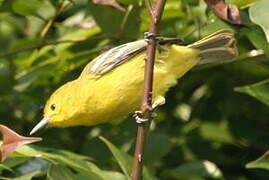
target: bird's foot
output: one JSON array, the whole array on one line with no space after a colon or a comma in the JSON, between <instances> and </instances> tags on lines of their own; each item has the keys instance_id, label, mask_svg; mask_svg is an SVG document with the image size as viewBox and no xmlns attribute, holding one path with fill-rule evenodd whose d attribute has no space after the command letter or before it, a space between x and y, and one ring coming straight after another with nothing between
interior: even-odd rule
<instances>
[{"instance_id":1,"label":"bird's foot","mask_svg":"<svg viewBox=\"0 0 269 180\"><path fill-rule=\"evenodd\" d=\"M135 112L134 116L137 123L140 124L148 122L150 120L147 118L142 118L142 111L135 111ZM157 116L157 113L153 112L150 112L150 118L153 118Z\"/></svg>"},{"instance_id":2,"label":"bird's foot","mask_svg":"<svg viewBox=\"0 0 269 180\"><path fill-rule=\"evenodd\" d=\"M145 32L144 35L144 39L146 42L150 42L148 41L152 38L156 38L156 34L151 32Z\"/></svg>"},{"instance_id":3,"label":"bird's foot","mask_svg":"<svg viewBox=\"0 0 269 180\"><path fill-rule=\"evenodd\" d=\"M145 32L144 35L144 39L147 43L148 41L149 43L150 39L154 39L158 41L157 42L164 40L162 39L164 38L160 36L155 34L156 33L149 32Z\"/></svg>"}]
</instances>

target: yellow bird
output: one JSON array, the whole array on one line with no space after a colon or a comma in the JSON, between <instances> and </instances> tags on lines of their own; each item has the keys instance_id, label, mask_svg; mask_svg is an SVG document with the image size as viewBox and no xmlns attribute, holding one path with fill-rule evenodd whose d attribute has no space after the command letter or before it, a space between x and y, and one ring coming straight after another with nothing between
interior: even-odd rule
<instances>
[{"instance_id":1,"label":"yellow bird","mask_svg":"<svg viewBox=\"0 0 269 180\"><path fill-rule=\"evenodd\" d=\"M138 41L127 43L111 49L96 58L89 63L78 78L63 85L53 93L47 102L44 111L44 117L33 129L30 134L34 133L45 126L65 127L83 125L89 126L107 122L127 115L137 110L140 106L143 93L144 72L145 60L145 50L148 43L144 40L138 40ZM228 60L237 57L237 51L234 33L230 30L221 30L200 40L188 46L182 46L174 44L169 41L164 39L159 40L154 69L153 96L153 104L164 104L164 96L168 89L176 84L178 79L195 65L199 63L204 63Z\"/></svg>"}]
</instances>

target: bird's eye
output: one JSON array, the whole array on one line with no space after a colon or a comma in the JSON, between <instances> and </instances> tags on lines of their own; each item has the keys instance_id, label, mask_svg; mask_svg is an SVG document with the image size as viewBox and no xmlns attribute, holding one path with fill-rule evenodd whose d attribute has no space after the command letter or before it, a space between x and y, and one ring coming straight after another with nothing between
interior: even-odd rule
<instances>
[{"instance_id":1,"label":"bird's eye","mask_svg":"<svg viewBox=\"0 0 269 180\"><path fill-rule=\"evenodd\" d=\"M53 112L56 108L56 104L52 104L50 107L50 108Z\"/></svg>"}]
</instances>

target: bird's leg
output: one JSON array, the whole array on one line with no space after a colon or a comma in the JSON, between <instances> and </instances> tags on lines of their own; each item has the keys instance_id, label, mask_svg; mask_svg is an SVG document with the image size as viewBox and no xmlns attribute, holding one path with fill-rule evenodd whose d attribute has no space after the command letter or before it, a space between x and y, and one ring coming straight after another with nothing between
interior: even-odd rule
<instances>
[{"instance_id":1,"label":"bird's leg","mask_svg":"<svg viewBox=\"0 0 269 180\"><path fill-rule=\"evenodd\" d=\"M183 40L179 38L164 37L159 35L157 35L153 33L149 32L145 32L144 35L144 40L147 42L149 42L149 39L154 38L156 39L158 44L162 45L167 44L182 44L183 42Z\"/></svg>"},{"instance_id":2,"label":"bird's leg","mask_svg":"<svg viewBox=\"0 0 269 180\"><path fill-rule=\"evenodd\" d=\"M154 33L149 32L145 32L144 35L144 39L146 42L150 42L148 41L152 38L157 39L157 35Z\"/></svg>"},{"instance_id":3,"label":"bird's leg","mask_svg":"<svg viewBox=\"0 0 269 180\"><path fill-rule=\"evenodd\" d=\"M157 115L157 113L153 111L157 108L157 107L164 104L165 102L165 98L162 96L158 96L154 101L154 103L152 105L149 116L152 118L156 117ZM139 124L147 122L150 119L146 118L143 118L143 112L141 111L135 111L134 116L136 120L137 123Z\"/></svg>"},{"instance_id":4,"label":"bird's leg","mask_svg":"<svg viewBox=\"0 0 269 180\"><path fill-rule=\"evenodd\" d=\"M135 111L134 116L137 123L140 124L141 124L146 122L150 119L146 118L141 117L143 116L143 112L141 111Z\"/></svg>"}]
</instances>

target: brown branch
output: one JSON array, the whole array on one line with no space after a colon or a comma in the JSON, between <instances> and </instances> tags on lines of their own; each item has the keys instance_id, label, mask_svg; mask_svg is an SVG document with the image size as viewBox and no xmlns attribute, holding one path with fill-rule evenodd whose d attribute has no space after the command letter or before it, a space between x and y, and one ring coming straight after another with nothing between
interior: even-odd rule
<instances>
[{"instance_id":1,"label":"brown branch","mask_svg":"<svg viewBox=\"0 0 269 180\"><path fill-rule=\"evenodd\" d=\"M147 123L138 123L135 149L131 180L141 180L142 178L143 160L144 146L146 139L147 131L152 119L151 115L152 111L153 78L154 64L155 55L156 47L156 36L158 28L158 24L161 18L162 13L165 5L166 0L157 0L153 9L151 5L150 0L145 0L149 13L151 17L151 21L149 33L149 40L146 55L147 53L146 61L144 79L144 94L142 104L140 109L141 113L139 117L143 119L148 119Z\"/></svg>"}]
</instances>

